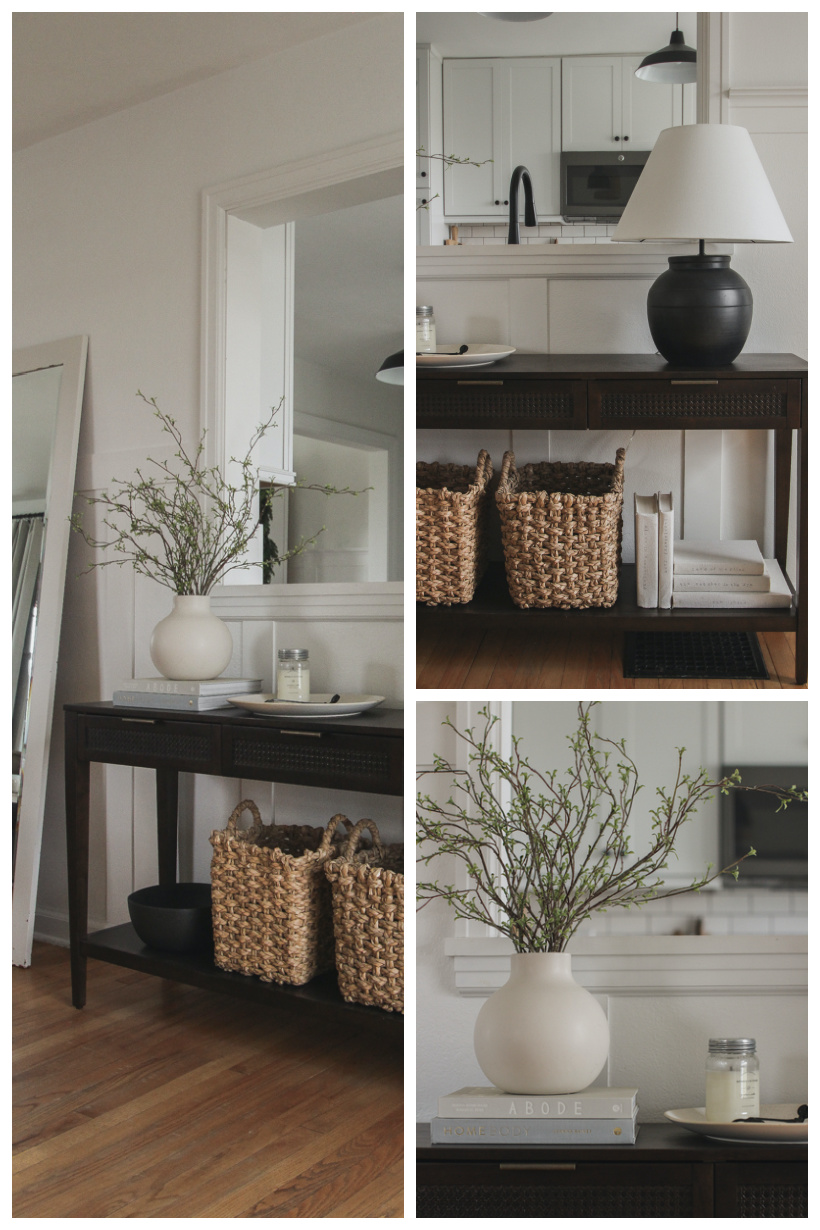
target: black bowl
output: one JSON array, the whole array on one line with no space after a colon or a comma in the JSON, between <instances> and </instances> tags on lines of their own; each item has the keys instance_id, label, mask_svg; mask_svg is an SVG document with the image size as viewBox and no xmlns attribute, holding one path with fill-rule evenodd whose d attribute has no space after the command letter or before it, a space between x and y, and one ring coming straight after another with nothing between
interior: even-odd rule
<instances>
[{"instance_id":1,"label":"black bowl","mask_svg":"<svg viewBox=\"0 0 820 1230\"><path fill-rule=\"evenodd\" d=\"M211 883L181 883L173 885L145 887L128 896L128 908L132 923L138 936L147 946L167 951L190 952L206 949L212 945Z\"/></svg>"}]
</instances>

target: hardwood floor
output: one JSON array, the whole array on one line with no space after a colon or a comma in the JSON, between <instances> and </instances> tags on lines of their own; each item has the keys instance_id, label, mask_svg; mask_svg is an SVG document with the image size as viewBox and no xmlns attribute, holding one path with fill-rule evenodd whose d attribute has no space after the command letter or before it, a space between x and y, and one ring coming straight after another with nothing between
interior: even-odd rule
<instances>
[{"instance_id":1,"label":"hardwood floor","mask_svg":"<svg viewBox=\"0 0 820 1230\"><path fill-rule=\"evenodd\" d=\"M79 1011L70 1005L68 951L36 943L31 968L13 970L14 1013L13 1217L403 1217L403 1053L401 1043L352 1025L333 1028L306 1011L286 1013L90 960L87 1007Z\"/></svg>"},{"instance_id":2,"label":"hardwood floor","mask_svg":"<svg viewBox=\"0 0 820 1230\"><path fill-rule=\"evenodd\" d=\"M453 631L439 632L419 630L417 637L416 680L417 689L594 689L795 689L795 634L782 632L757 633L763 659L770 676L768 680L628 679L623 677L621 657L622 634L587 630L574 636L571 632L526 633Z\"/></svg>"}]
</instances>

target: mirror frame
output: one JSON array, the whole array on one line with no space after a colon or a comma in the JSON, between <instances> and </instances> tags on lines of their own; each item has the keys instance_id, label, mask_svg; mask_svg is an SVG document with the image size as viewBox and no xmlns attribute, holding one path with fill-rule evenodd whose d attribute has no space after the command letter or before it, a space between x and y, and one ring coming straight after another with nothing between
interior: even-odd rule
<instances>
[{"instance_id":1,"label":"mirror frame","mask_svg":"<svg viewBox=\"0 0 820 1230\"><path fill-rule=\"evenodd\" d=\"M77 336L13 352L13 376L57 366L64 368L60 385L46 500L45 531L40 578L39 613L34 647L25 746L21 764L22 787L18 806L18 834L13 893L12 918L13 964L29 966L31 958L44 817L66 570L88 346L88 336Z\"/></svg>"},{"instance_id":2,"label":"mirror frame","mask_svg":"<svg viewBox=\"0 0 820 1230\"><path fill-rule=\"evenodd\" d=\"M368 199L366 183L400 179L385 195L404 191L404 134L399 132L346 147L324 155L282 165L264 173L245 177L202 191L203 271L201 364L202 413L201 424L206 433L206 461L208 465L225 464L225 383L227 304L227 233L229 215L265 214L270 224L293 221L295 209L318 214ZM366 608L373 612L373 599L381 600L384 618L401 618L403 581L340 584L308 583L273 585L219 585L211 593L215 612L225 619L252 600L254 605L293 607L293 600L298 593L301 618L328 617L323 611L325 597L332 589L334 613L329 618L358 618Z\"/></svg>"}]
</instances>

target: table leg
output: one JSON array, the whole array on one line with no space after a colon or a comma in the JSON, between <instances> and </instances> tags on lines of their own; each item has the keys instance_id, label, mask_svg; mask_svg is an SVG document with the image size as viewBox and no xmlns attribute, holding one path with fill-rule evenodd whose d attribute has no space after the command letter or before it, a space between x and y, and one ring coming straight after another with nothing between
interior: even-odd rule
<instances>
[{"instance_id":1,"label":"table leg","mask_svg":"<svg viewBox=\"0 0 820 1230\"><path fill-rule=\"evenodd\" d=\"M65 767L66 815L69 926L72 1002L76 1008L82 1008L86 1001L86 973L87 959L82 949L87 932L88 906L89 820L90 766L89 761L79 759L77 753L77 714L67 712L65 726Z\"/></svg>"},{"instance_id":2,"label":"table leg","mask_svg":"<svg viewBox=\"0 0 820 1230\"><path fill-rule=\"evenodd\" d=\"M157 840L159 883L162 885L175 884L177 879L178 774L176 770L164 768L156 768L157 825Z\"/></svg>"}]
</instances>

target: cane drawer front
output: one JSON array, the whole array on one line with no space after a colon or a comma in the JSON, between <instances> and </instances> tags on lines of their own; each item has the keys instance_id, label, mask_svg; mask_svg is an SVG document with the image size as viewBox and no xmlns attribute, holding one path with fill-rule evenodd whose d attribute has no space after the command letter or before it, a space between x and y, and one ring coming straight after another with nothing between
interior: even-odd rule
<instances>
[{"instance_id":1,"label":"cane drawer front","mask_svg":"<svg viewBox=\"0 0 820 1230\"><path fill-rule=\"evenodd\" d=\"M715 1217L759 1218L768 1217L807 1217L808 1191L807 1164L796 1162L722 1163L715 1167Z\"/></svg>"},{"instance_id":2,"label":"cane drawer front","mask_svg":"<svg viewBox=\"0 0 820 1230\"><path fill-rule=\"evenodd\" d=\"M419 379L416 384L417 426L434 428L453 427L526 429L531 428L560 429L584 429L587 425L586 381L529 378L522 379L503 374L493 375L490 370L486 375L469 375L466 371L463 377L447 379Z\"/></svg>"},{"instance_id":3,"label":"cane drawer front","mask_svg":"<svg viewBox=\"0 0 820 1230\"><path fill-rule=\"evenodd\" d=\"M228 776L366 791L385 794L402 794L402 741L397 738L309 729L229 727L225 731L222 773Z\"/></svg>"},{"instance_id":4,"label":"cane drawer front","mask_svg":"<svg viewBox=\"0 0 820 1230\"><path fill-rule=\"evenodd\" d=\"M752 379L713 377L699 373L691 377L679 376L661 379L589 381L589 426L596 429L633 428L729 429L734 428L769 429L783 428L798 429L801 421L801 381L788 379Z\"/></svg>"},{"instance_id":5,"label":"cane drawer front","mask_svg":"<svg viewBox=\"0 0 820 1230\"><path fill-rule=\"evenodd\" d=\"M532 1163L419 1163L417 1174L416 1217L690 1217L709 1215L708 1169L691 1163L567 1162Z\"/></svg>"},{"instance_id":6,"label":"cane drawer front","mask_svg":"<svg viewBox=\"0 0 820 1230\"><path fill-rule=\"evenodd\" d=\"M161 717L111 717L80 715L77 728L77 754L79 759L157 768L167 767L190 772L217 773L221 758L220 726Z\"/></svg>"}]
</instances>

